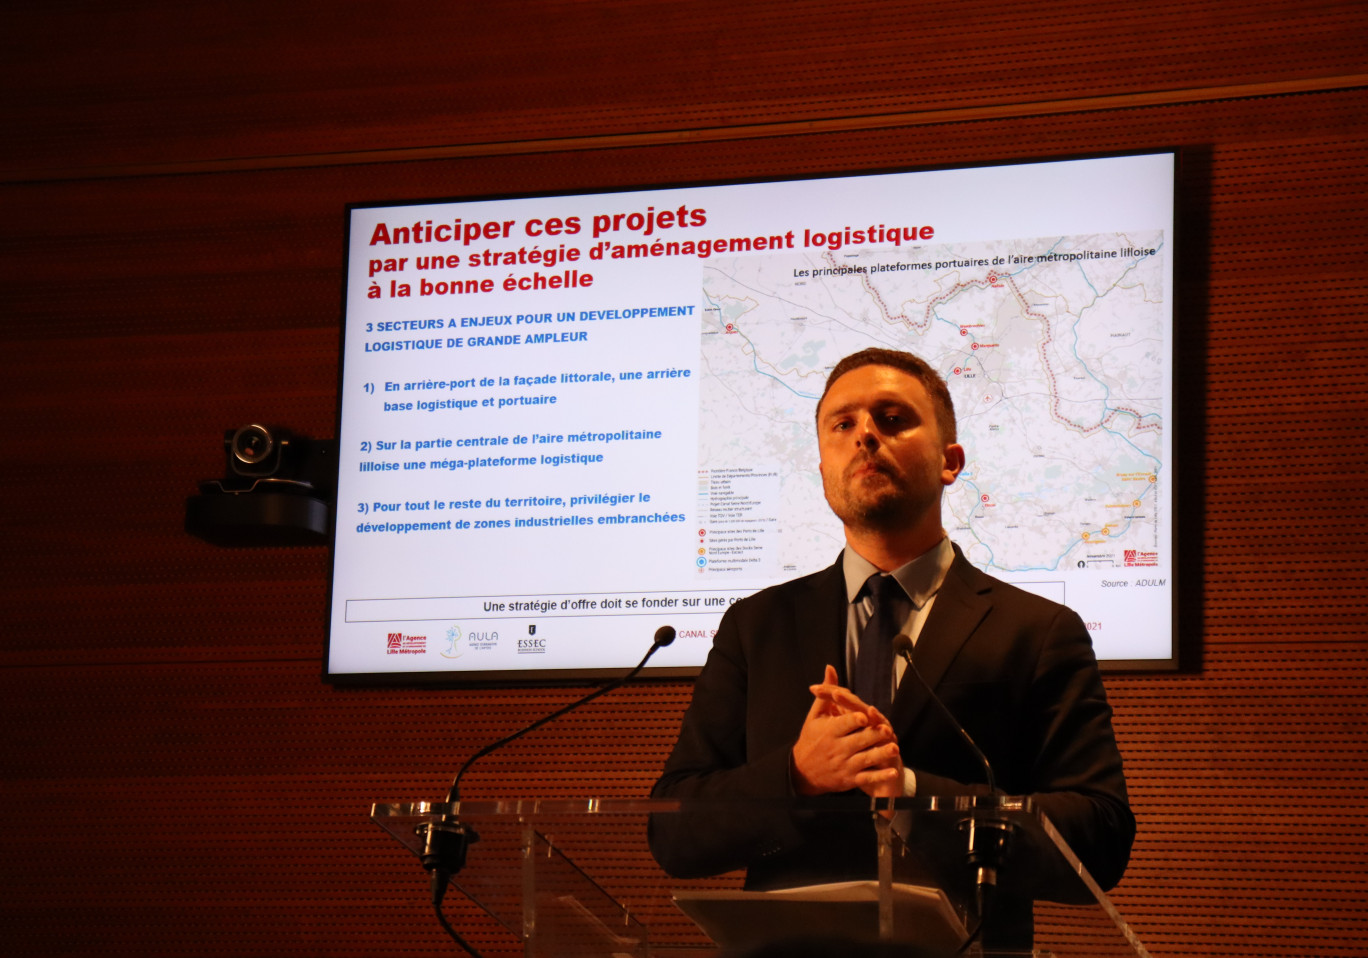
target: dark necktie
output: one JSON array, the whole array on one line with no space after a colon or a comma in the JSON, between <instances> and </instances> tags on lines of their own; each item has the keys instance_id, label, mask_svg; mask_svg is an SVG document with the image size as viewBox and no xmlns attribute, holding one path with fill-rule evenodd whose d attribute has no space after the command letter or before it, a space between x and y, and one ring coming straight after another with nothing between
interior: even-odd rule
<instances>
[{"instance_id":1,"label":"dark necktie","mask_svg":"<svg viewBox=\"0 0 1368 958\"><path fill-rule=\"evenodd\" d=\"M872 599L872 612L862 631L856 664L854 692L867 704L875 706L887 717L891 709L894 670L892 640L903 625L905 593L895 578L886 574L876 573L867 580L865 587Z\"/></svg>"}]
</instances>

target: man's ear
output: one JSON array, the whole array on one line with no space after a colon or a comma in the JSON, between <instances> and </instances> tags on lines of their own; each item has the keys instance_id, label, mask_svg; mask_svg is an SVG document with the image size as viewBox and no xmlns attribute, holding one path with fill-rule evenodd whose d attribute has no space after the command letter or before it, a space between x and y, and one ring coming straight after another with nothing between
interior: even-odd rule
<instances>
[{"instance_id":1,"label":"man's ear","mask_svg":"<svg viewBox=\"0 0 1368 958\"><path fill-rule=\"evenodd\" d=\"M943 485L948 486L952 484L964 467L966 459L964 449L958 444L950 444L945 447L943 455L943 468L941 477Z\"/></svg>"}]
</instances>

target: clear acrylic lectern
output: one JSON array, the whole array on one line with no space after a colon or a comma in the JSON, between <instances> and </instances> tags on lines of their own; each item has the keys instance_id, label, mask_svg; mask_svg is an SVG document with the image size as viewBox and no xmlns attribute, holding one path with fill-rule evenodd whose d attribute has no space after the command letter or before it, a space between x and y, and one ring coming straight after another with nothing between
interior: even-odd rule
<instances>
[{"instance_id":1,"label":"clear acrylic lectern","mask_svg":"<svg viewBox=\"0 0 1368 958\"><path fill-rule=\"evenodd\" d=\"M1148 958L1147 952L1044 815L1027 799L996 796L880 800L865 808L803 810L803 814L819 816L860 816L873 822L878 839L878 873L867 880L773 892L742 892L734 882L659 880L660 907L639 907L643 913L661 914L667 898L703 929L694 941L653 939L646 923L560 850L565 847L592 847L607 829L614 842L645 846L648 816L685 815L704 821L758 814L793 814L793 807L776 803L686 803L670 800L578 799L387 803L373 805L370 818L421 859L435 830L458 830L478 836L449 883L490 916L510 939L494 950L520 945L526 958L682 958L717 954L742 955L750 948L786 939L803 940L817 935L869 942L905 942L919 955L1033 955L1063 958ZM1033 945L997 946L976 936L981 911L994 907L984 895L984 867L993 886L1025 903L1034 925ZM572 840L577 829L599 837L586 844Z\"/></svg>"}]
</instances>

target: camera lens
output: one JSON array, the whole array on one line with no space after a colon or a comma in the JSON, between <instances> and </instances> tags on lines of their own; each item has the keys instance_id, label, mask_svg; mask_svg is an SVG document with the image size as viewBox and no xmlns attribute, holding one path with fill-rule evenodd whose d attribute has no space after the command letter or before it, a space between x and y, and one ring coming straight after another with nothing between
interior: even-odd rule
<instances>
[{"instance_id":1,"label":"camera lens","mask_svg":"<svg viewBox=\"0 0 1368 958\"><path fill-rule=\"evenodd\" d=\"M230 447L234 456L243 463L253 465L260 463L270 455L275 445L274 439L266 428L260 425L253 424L242 427L233 435Z\"/></svg>"}]
</instances>

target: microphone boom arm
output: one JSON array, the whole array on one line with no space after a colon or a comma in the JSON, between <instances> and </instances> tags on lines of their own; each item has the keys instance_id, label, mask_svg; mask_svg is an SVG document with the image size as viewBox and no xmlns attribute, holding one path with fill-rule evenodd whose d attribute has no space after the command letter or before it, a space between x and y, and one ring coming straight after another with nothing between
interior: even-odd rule
<instances>
[{"instance_id":1,"label":"microphone boom arm","mask_svg":"<svg viewBox=\"0 0 1368 958\"><path fill-rule=\"evenodd\" d=\"M479 759L578 707L627 683L639 673L658 649L672 643L676 635L674 627L666 625L659 627L654 636L653 643L639 663L623 676L607 684L505 737L480 749L463 764L454 778L447 795L447 804L458 802L460 781L467 770Z\"/></svg>"}]
</instances>

